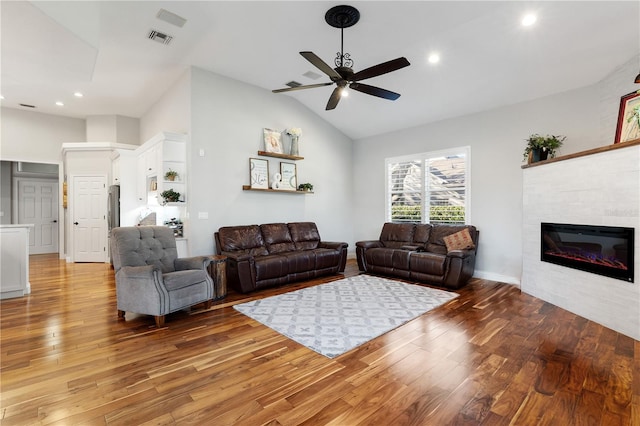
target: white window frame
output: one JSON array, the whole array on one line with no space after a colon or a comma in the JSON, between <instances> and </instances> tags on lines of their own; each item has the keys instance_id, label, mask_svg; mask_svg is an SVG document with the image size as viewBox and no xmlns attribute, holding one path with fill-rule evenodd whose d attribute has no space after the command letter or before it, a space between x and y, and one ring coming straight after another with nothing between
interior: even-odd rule
<instances>
[{"instance_id":1,"label":"white window frame","mask_svg":"<svg viewBox=\"0 0 640 426\"><path fill-rule=\"evenodd\" d=\"M421 165L422 169L421 199L422 203L421 207L422 211L421 223L429 223L429 214L428 179L426 179L425 164L427 160L435 158L454 156L463 154L465 157L465 195L464 200L465 220L465 224L471 224L471 150L470 146L463 146L454 148L408 155L395 157L385 158L385 222L391 222L391 193L390 189L391 185L390 179L389 168L390 164L406 162L419 161Z\"/></svg>"}]
</instances>

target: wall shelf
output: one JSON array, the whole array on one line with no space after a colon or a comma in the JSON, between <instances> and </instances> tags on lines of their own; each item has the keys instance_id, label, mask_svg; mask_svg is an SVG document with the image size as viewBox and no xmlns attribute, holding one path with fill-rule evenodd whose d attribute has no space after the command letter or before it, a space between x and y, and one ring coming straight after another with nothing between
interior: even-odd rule
<instances>
[{"instance_id":1,"label":"wall shelf","mask_svg":"<svg viewBox=\"0 0 640 426\"><path fill-rule=\"evenodd\" d=\"M284 154L275 153L263 151L258 151L258 155L260 156L264 156L277 158L293 160L295 161L298 160L304 160L304 157Z\"/></svg>"},{"instance_id":2,"label":"wall shelf","mask_svg":"<svg viewBox=\"0 0 640 426\"><path fill-rule=\"evenodd\" d=\"M242 189L245 191L251 191L272 192L278 193L299 194L313 194L313 192L311 191L288 190L263 189L261 188L253 188L249 185L243 185Z\"/></svg>"}]
</instances>

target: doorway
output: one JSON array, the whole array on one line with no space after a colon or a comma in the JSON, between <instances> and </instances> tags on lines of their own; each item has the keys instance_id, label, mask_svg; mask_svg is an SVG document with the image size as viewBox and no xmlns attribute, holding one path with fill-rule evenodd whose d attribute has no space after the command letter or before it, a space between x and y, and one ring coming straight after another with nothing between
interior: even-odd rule
<instances>
[{"instance_id":1,"label":"doorway","mask_svg":"<svg viewBox=\"0 0 640 426\"><path fill-rule=\"evenodd\" d=\"M107 236L107 221L106 217L107 207L107 194L106 183L107 177L103 175L73 175L71 179L70 191L72 195L69 200L71 212L70 222L72 247L72 262L106 262L107 258L106 248Z\"/></svg>"},{"instance_id":2,"label":"doorway","mask_svg":"<svg viewBox=\"0 0 640 426\"><path fill-rule=\"evenodd\" d=\"M42 254L58 252L58 181L49 179L16 178L17 198L17 224L33 224L34 226L29 233L29 254Z\"/></svg>"}]
</instances>

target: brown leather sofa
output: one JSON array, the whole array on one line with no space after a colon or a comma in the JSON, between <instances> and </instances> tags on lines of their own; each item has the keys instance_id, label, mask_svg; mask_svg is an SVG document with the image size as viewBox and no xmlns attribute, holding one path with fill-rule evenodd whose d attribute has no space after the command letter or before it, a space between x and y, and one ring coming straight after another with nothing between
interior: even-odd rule
<instances>
[{"instance_id":1,"label":"brown leather sofa","mask_svg":"<svg viewBox=\"0 0 640 426\"><path fill-rule=\"evenodd\" d=\"M214 235L217 254L227 256L226 271L229 284L238 291L245 293L264 288L312 278L325 275L336 274L345 270L348 244L343 242L326 242L321 240L315 222L299 222L297 223L277 223L257 225L222 227Z\"/></svg>"},{"instance_id":2,"label":"brown leather sofa","mask_svg":"<svg viewBox=\"0 0 640 426\"><path fill-rule=\"evenodd\" d=\"M359 270L374 274L392 276L454 289L460 288L467 283L474 271L479 233L473 225L452 225L399 223L384 223L379 240L371 241L360 241L356 243L356 253ZM448 241L456 238L452 236L466 228L469 232L469 236L473 243L473 248L447 250L445 236L451 247L456 245Z\"/></svg>"}]
</instances>

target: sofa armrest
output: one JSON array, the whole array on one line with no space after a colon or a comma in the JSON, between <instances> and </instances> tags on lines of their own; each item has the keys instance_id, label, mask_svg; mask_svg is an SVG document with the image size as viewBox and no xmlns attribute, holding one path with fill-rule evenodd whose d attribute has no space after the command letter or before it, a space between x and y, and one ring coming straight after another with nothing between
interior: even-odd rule
<instances>
[{"instance_id":1,"label":"sofa armrest","mask_svg":"<svg viewBox=\"0 0 640 426\"><path fill-rule=\"evenodd\" d=\"M206 270L207 266L211 263L211 256L193 256L195 257L183 258L179 258L174 261L174 265L176 270Z\"/></svg>"},{"instance_id":2,"label":"sofa armrest","mask_svg":"<svg viewBox=\"0 0 640 426\"><path fill-rule=\"evenodd\" d=\"M330 249L339 250L343 248L347 248L348 244L344 242L334 242L320 241L318 245L319 248L325 248Z\"/></svg>"},{"instance_id":3,"label":"sofa armrest","mask_svg":"<svg viewBox=\"0 0 640 426\"><path fill-rule=\"evenodd\" d=\"M453 250L448 252L447 255L448 257L457 258L465 258L471 256L475 254L475 249L472 249L468 250Z\"/></svg>"},{"instance_id":4,"label":"sofa armrest","mask_svg":"<svg viewBox=\"0 0 640 426\"><path fill-rule=\"evenodd\" d=\"M378 248L383 247L382 243L378 240L372 240L368 241L360 241L356 242L356 247L364 249L374 248Z\"/></svg>"},{"instance_id":5,"label":"sofa armrest","mask_svg":"<svg viewBox=\"0 0 640 426\"><path fill-rule=\"evenodd\" d=\"M253 258L254 257L249 254L245 253L241 253L226 251L221 251L221 255L223 255L227 257L228 261L233 261L237 262L246 261Z\"/></svg>"}]
</instances>

